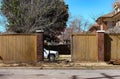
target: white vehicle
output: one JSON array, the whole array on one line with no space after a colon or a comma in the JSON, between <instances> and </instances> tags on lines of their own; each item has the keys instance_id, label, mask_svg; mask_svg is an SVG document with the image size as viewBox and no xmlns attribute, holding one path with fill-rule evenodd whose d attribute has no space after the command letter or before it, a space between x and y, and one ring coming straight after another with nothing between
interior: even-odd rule
<instances>
[{"instance_id":1,"label":"white vehicle","mask_svg":"<svg viewBox=\"0 0 120 79\"><path fill-rule=\"evenodd\" d=\"M48 50L44 49L44 58L49 59L49 61L55 61L55 58L56 60L59 56L58 51L56 51Z\"/></svg>"}]
</instances>

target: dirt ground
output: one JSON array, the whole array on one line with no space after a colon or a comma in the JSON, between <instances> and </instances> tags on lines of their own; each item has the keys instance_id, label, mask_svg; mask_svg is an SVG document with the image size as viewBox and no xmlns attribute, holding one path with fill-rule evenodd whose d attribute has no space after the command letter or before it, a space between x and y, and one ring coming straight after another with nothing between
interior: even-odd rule
<instances>
[{"instance_id":1,"label":"dirt ground","mask_svg":"<svg viewBox=\"0 0 120 79\"><path fill-rule=\"evenodd\" d=\"M117 68L115 69L120 69L120 65L116 65L108 64L104 62L100 62L96 63L92 62L73 62L66 60L62 60L58 61L52 62L47 61L35 63L18 63L10 64L0 63L0 67L36 67L42 69L105 69L103 68L107 69L105 68L109 69L112 69Z\"/></svg>"},{"instance_id":2,"label":"dirt ground","mask_svg":"<svg viewBox=\"0 0 120 79\"><path fill-rule=\"evenodd\" d=\"M70 58L70 56L61 56L59 59L54 62L50 62L47 60L36 63L20 63L6 64L2 62L0 62L0 67L38 67L42 69L57 69L55 68L61 69L65 69L63 68L68 69L79 69L77 68L82 69L97 69L95 68L100 69L102 68L103 70L104 68L107 69L105 68L110 69L108 68L113 69L115 68L118 69L116 68L120 69L120 65L117 65L109 64L105 62L72 62Z\"/></svg>"}]
</instances>

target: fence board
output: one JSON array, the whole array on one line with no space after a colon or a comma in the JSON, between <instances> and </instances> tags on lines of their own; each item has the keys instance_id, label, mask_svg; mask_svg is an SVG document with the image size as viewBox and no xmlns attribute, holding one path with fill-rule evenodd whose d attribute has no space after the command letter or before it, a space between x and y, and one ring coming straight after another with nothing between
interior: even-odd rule
<instances>
[{"instance_id":1,"label":"fence board","mask_svg":"<svg viewBox=\"0 0 120 79\"><path fill-rule=\"evenodd\" d=\"M120 34L110 34L108 38L106 39L107 45L107 51L109 55L110 53L110 59L112 60L116 59L120 59Z\"/></svg>"},{"instance_id":2,"label":"fence board","mask_svg":"<svg viewBox=\"0 0 120 79\"><path fill-rule=\"evenodd\" d=\"M37 61L36 46L37 46L36 35L34 34L24 34L20 35L15 34L11 35L0 35L0 56L3 60L5 62L10 62L8 63L13 62L33 62L31 61L35 62Z\"/></svg>"},{"instance_id":3,"label":"fence board","mask_svg":"<svg viewBox=\"0 0 120 79\"><path fill-rule=\"evenodd\" d=\"M75 61L98 61L97 45L97 38L95 34L74 34L72 37L72 60Z\"/></svg>"},{"instance_id":4,"label":"fence board","mask_svg":"<svg viewBox=\"0 0 120 79\"><path fill-rule=\"evenodd\" d=\"M72 39L72 60L75 61L98 61L98 52L99 54L98 50L98 39L97 35L89 34L73 34ZM105 38L101 38L105 40L103 44L104 46L105 51L104 54L104 61L108 61L113 60L120 59L120 34L105 34ZM102 50L102 48L99 48L100 49Z\"/></svg>"}]
</instances>

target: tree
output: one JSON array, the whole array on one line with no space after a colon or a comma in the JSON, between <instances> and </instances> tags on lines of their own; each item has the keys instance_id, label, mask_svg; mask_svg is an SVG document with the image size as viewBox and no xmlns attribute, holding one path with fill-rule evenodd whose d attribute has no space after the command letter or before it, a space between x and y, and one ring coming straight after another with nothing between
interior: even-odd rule
<instances>
[{"instance_id":1,"label":"tree","mask_svg":"<svg viewBox=\"0 0 120 79\"><path fill-rule=\"evenodd\" d=\"M70 26L72 33L77 33L81 32L82 20L78 18L76 18L72 20L70 24Z\"/></svg>"},{"instance_id":2,"label":"tree","mask_svg":"<svg viewBox=\"0 0 120 79\"><path fill-rule=\"evenodd\" d=\"M56 38L56 36L60 34L62 30L63 32L66 26L66 22L68 19L68 7L69 6L65 5L64 1L56 0L3 0L2 11L4 15L8 18L9 23L9 27L7 31L19 33L33 33L37 30L44 30L45 37L50 39L50 38L52 39Z\"/></svg>"},{"instance_id":3,"label":"tree","mask_svg":"<svg viewBox=\"0 0 120 79\"><path fill-rule=\"evenodd\" d=\"M71 28L71 32L74 33L79 33L84 31L85 32L88 28L88 27L90 24L88 20L84 20L86 19L79 17L81 18L77 18L75 17L70 21L69 26Z\"/></svg>"}]
</instances>

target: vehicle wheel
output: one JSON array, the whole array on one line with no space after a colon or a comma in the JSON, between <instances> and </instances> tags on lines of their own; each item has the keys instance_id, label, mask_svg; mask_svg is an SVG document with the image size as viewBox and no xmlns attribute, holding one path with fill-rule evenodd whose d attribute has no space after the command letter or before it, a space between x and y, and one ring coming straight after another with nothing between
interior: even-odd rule
<instances>
[{"instance_id":1,"label":"vehicle wheel","mask_svg":"<svg viewBox=\"0 0 120 79\"><path fill-rule=\"evenodd\" d=\"M49 56L49 61L53 62L54 60L55 62L55 55L51 54Z\"/></svg>"}]
</instances>

